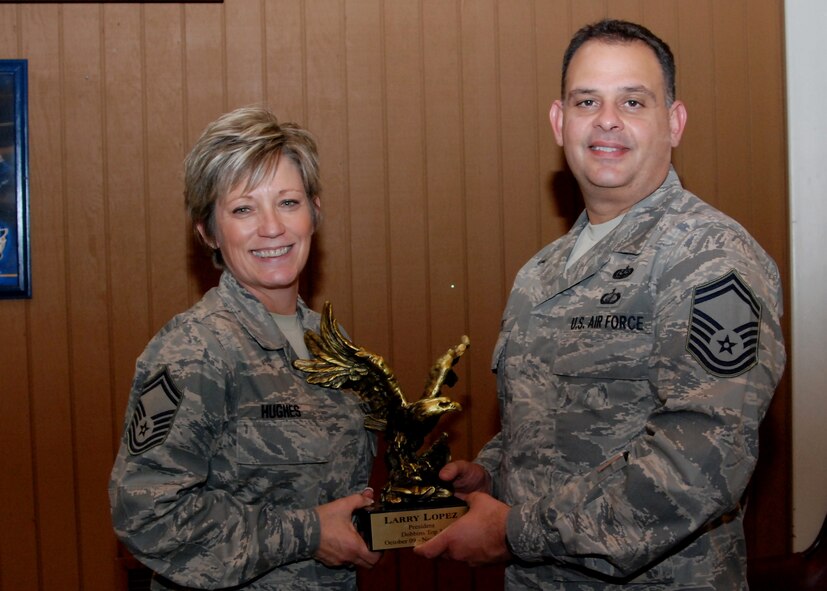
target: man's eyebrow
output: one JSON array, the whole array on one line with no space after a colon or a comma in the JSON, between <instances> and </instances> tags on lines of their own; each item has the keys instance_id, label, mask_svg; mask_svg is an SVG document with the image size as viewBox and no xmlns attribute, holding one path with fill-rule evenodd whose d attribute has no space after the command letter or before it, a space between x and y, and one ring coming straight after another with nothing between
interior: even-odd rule
<instances>
[{"instance_id":1,"label":"man's eyebrow","mask_svg":"<svg viewBox=\"0 0 827 591\"><path fill-rule=\"evenodd\" d=\"M598 93L596 89L586 88L574 88L569 91L568 96L571 97L578 95L583 95L594 94Z\"/></svg>"},{"instance_id":2,"label":"man's eyebrow","mask_svg":"<svg viewBox=\"0 0 827 591\"><path fill-rule=\"evenodd\" d=\"M641 93L651 97L652 98L656 98L655 93L647 87L643 85L636 86L622 87L619 90L626 93Z\"/></svg>"},{"instance_id":3,"label":"man's eyebrow","mask_svg":"<svg viewBox=\"0 0 827 591\"><path fill-rule=\"evenodd\" d=\"M616 89L623 93L639 93L644 94L653 98L657 98L654 92L644 85L638 85L636 86L626 86ZM568 96L570 98L577 96L599 94L598 89L588 88L574 88L569 91Z\"/></svg>"}]
</instances>

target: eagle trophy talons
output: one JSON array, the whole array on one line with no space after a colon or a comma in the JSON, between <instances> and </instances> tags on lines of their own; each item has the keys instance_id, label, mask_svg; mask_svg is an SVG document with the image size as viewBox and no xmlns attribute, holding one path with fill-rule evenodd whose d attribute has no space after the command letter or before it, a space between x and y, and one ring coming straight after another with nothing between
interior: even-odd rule
<instances>
[{"instance_id":1,"label":"eagle trophy talons","mask_svg":"<svg viewBox=\"0 0 827 591\"><path fill-rule=\"evenodd\" d=\"M389 480L379 495L383 503L396 504L413 504L430 500L451 497L453 493L449 485L438 478L438 472L450 459L446 433L441 433L423 453L418 451L443 414L461 411L461 404L441 395L443 384L452 387L458 380L453 368L470 345L470 339L464 335L459 343L437 359L430 371L424 392L419 400L409 404L392 371L381 356L356 345L341 332L335 320L330 303L324 302L319 334L309 330L305 334L305 341L314 359L294 361L294 366L307 374L306 381L326 387L352 389L369 408L365 421L365 427L371 430L384 432L388 446L385 459L389 472Z\"/></svg>"}]
</instances>

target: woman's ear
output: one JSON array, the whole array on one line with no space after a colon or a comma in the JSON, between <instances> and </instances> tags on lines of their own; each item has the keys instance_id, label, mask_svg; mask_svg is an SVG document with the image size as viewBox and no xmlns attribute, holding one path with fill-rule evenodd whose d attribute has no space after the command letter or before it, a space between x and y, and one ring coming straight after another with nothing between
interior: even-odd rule
<instances>
[{"instance_id":1,"label":"woman's ear","mask_svg":"<svg viewBox=\"0 0 827 591\"><path fill-rule=\"evenodd\" d=\"M215 250L219 248L217 241L214 237L211 237L209 232L207 231L204 223L197 223L196 226L199 235L204 243L209 247Z\"/></svg>"},{"instance_id":2,"label":"woman's ear","mask_svg":"<svg viewBox=\"0 0 827 591\"><path fill-rule=\"evenodd\" d=\"M320 197L317 195L311 199L313 229L314 233L317 230L322 218L321 204Z\"/></svg>"}]
</instances>

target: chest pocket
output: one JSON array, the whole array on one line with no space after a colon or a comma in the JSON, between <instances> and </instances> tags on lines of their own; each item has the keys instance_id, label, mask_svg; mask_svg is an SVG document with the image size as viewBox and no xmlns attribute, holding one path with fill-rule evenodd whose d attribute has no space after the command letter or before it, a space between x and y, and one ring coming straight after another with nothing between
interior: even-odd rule
<instances>
[{"instance_id":1,"label":"chest pocket","mask_svg":"<svg viewBox=\"0 0 827 591\"><path fill-rule=\"evenodd\" d=\"M649 363L653 346L652 322L650 315L630 314L623 315L603 314L569 319L566 327L558 333L557 350L552 362L552 370L554 374L562 376L605 379L644 380L648 378Z\"/></svg>"},{"instance_id":2,"label":"chest pocket","mask_svg":"<svg viewBox=\"0 0 827 591\"><path fill-rule=\"evenodd\" d=\"M239 418L237 433L237 460L239 464L258 465L282 465L324 463L330 460L332 451L329 438L318 419L298 417L273 419L265 418Z\"/></svg>"}]
</instances>

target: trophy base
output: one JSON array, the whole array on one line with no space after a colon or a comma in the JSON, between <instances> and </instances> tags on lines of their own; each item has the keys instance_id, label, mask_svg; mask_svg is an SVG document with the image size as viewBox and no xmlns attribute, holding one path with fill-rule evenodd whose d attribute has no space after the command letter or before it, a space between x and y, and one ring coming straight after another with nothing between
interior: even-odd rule
<instances>
[{"instance_id":1,"label":"trophy base","mask_svg":"<svg viewBox=\"0 0 827 591\"><path fill-rule=\"evenodd\" d=\"M356 512L357 527L363 536L369 548L374 551L411 547L433 537L467 512L468 508L466 502L454 497L419 504L391 505L378 504Z\"/></svg>"}]
</instances>

